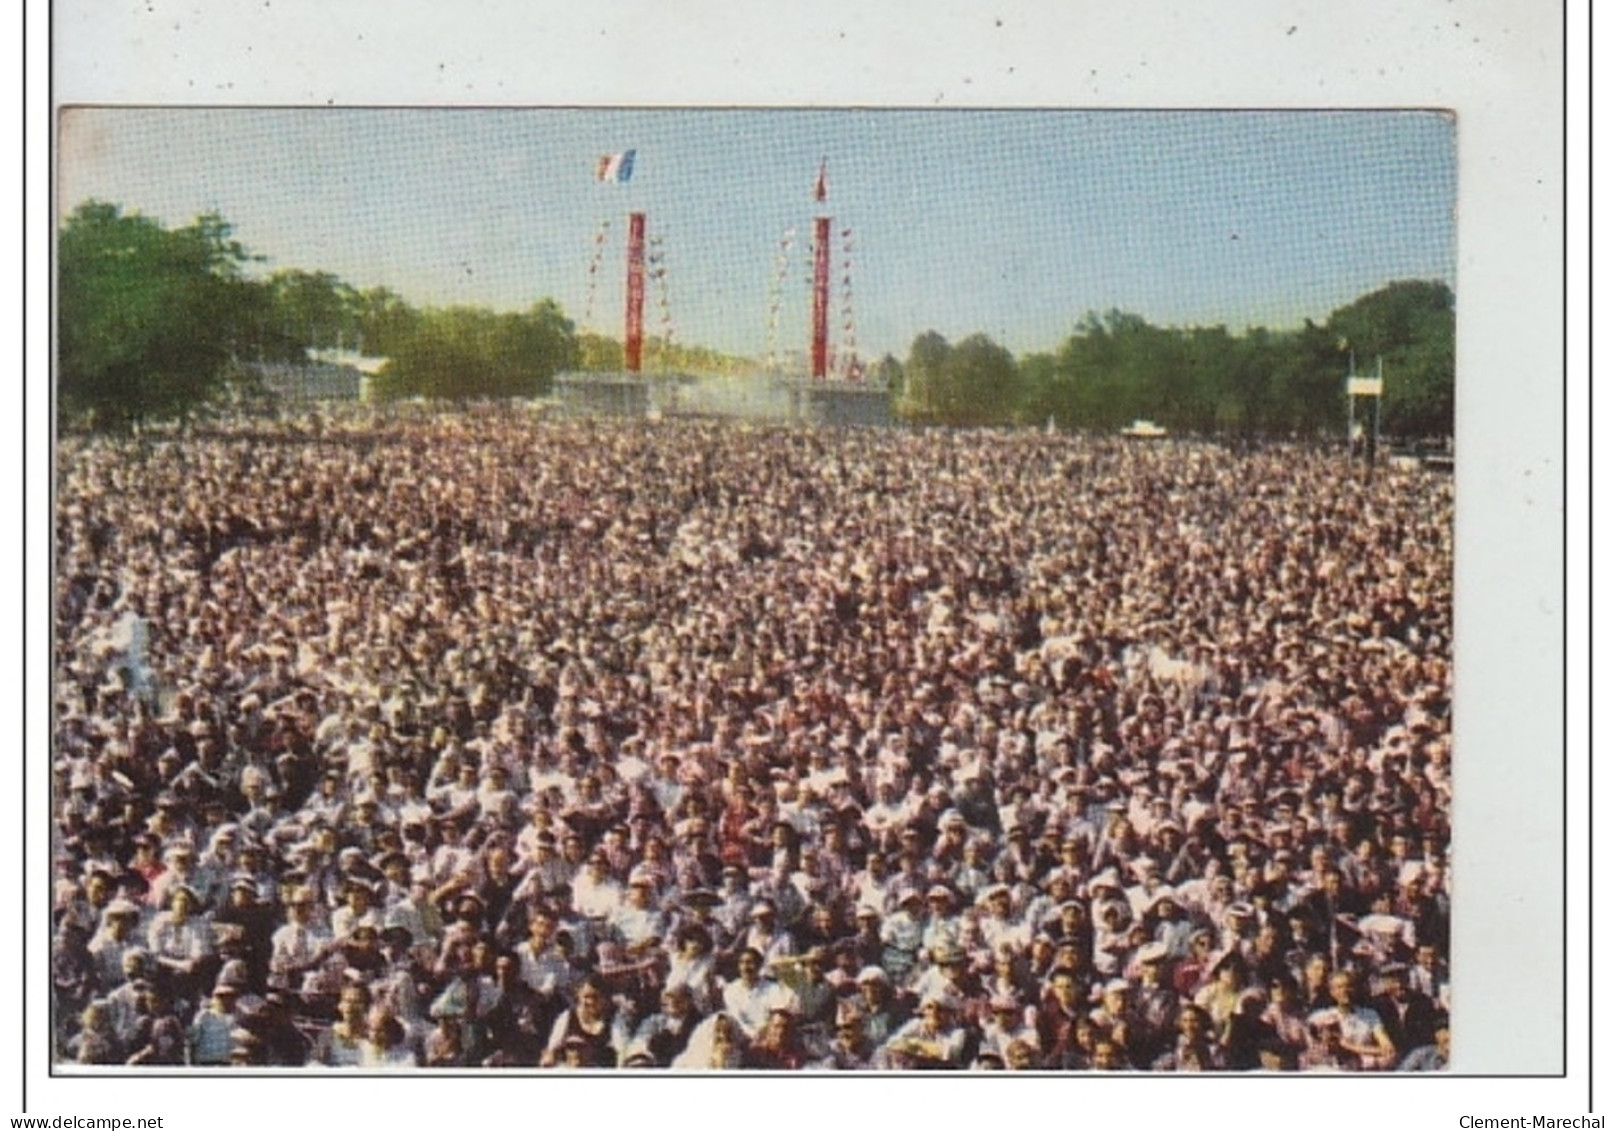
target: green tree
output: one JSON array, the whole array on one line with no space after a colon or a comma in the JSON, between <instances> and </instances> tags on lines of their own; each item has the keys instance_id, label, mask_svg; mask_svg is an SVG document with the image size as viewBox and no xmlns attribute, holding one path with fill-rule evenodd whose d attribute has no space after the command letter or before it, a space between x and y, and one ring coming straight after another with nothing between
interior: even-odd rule
<instances>
[{"instance_id":1,"label":"green tree","mask_svg":"<svg viewBox=\"0 0 1615 1131\"><path fill-rule=\"evenodd\" d=\"M1049 353L1036 353L1019 358L1017 379L1020 390L1020 402L1017 413L1018 420L1029 423L1044 423L1051 420L1068 427L1071 423L1066 412L1069 391L1058 368L1055 356Z\"/></svg>"},{"instance_id":2,"label":"green tree","mask_svg":"<svg viewBox=\"0 0 1615 1131\"><path fill-rule=\"evenodd\" d=\"M953 346L933 330L916 337L903 370L903 392L897 403L900 415L921 422L961 426L1009 423L1021 409L1021 390L1019 370L1012 355L985 334L976 333Z\"/></svg>"},{"instance_id":3,"label":"green tree","mask_svg":"<svg viewBox=\"0 0 1615 1131\"><path fill-rule=\"evenodd\" d=\"M457 307L422 311L411 335L398 343L376 384L377 393L383 397L420 396L436 399L461 400L481 398L542 396L549 392L554 373L577 364L577 346L572 324L553 301L547 299L520 313L497 313L483 308Z\"/></svg>"},{"instance_id":4,"label":"green tree","mask_svg":"<svg viewBox=\"0 0 1615 1131\"><path fill-rule=\"evenodd\" d=\"M1070 427L1112 430L1143 414L1144 395L1138 385L1139 375L1133 340L1144 325L1142 318L1113 310L1102 317L1091 310L1078 323L1074 332L1056 353L1053 385L1058 399L1052 410L1058 423Z\"/></svg>"},{"instance_id":5,"label":"green tree","mask_svg":"<svg viewBox=\"0 0 1615 1131\"><path fill-rule=\"evenodd\" d=\"M1342 341L1327 328L1307 319L1301 329L1276 342L1270 367L1270 396L1266 404L1265 430L1271 433L1287 433L1309 438L1340 433L1345 420L1344 378L1348 359Z\"/></svg>"},{"instance_id":6,"label":"green tree","mask_svg":"<svg viewBox=\"0 0 1615 1131\"><path fill-rule=\"evenodd\" d=\"M890 353L886 353L873 367L870 374L870 381L876 387L885 387L894 403L902 397L904 389L904 372L902 363Z\"/></svg>"},{"instance_id":7,"label":"green tree","mask_svg":"<svg viewBox=\"0 0 1615 1131\"><path fill-rule=\"evenodd\" d=\"M1360 298L1332 313L1327 327L1355 355L1359 373L1369 373L1377 358L1383 361L1385 380L1384 427L1387 432L1408 435L1450 435L1453 429L1455 374L1455 336L1454 295L1443 282L1413 280L1394 282Z\"/></svg>"},{"instance_id":8,"label":"green tree","mask_svg":"<svg viewBox=\"0 0 1615 1131\"><path fill-rule=\"evenodd\" d=\"M324 349L340 345L353 348L360 334L359 328L361 305L358 292L330 272L290 269L272 273L267 284L274 300L279 329L284 336L304 347Z\"/></svg>"},{"instance_id":9,"label":"green tree","mask_svg":"<svg viewBox=\"0 0 1615 1131\"><path fill-rule=\"evenodd\" d=\"M579 367L588 372L620 372L624 367L624 351L621 343L615 339L593 332L586 332L578 336Z\"/></svg>"},{"instance_id":10,"label":"green tree","mask_svg":"<svg viewBox=\"0 0 1615 1131\"><path fill-rule=\"evenodd\" d=\"M939 408L945 423L965 425L1009 423L1014 417L1020 397L1017 366L1012 354L985 334L977 333L966 338L953 348L944 368L943 395Z\"/></svg>"},{"instance_id":11,"label":"green tree","mask_svg":"<svg viewBox=\"0 0 1615 1131\"><path fill-rule=\"evenodd\" d=\"M896 401L899 416L924 423L942 422L942 404L945 398L946 368L953 348L941 334L928 330L917 336L911 345L908 359L903 367L904 383L901 397Z\"/></svg>"},{"instance_id":12,"label":"green tree","mask_svg":"<svg viewBox=\"0 0 1615 1131\"><path fill-rule=\"evenodd\" d=\"M371 356L389 357L417 331L420 314L398 295L385 286L376 286L353 293L350 302L356 339L356 348Z\"/></svg>"},{"instance_id":13,"label":"green tree","mask_svg":"<svg viewBox=\"0 0 1615 1131\"><path fill-rule=\"evenodd\" d=\"M168 230L147 216L123 213L117 205L92 200L80 205L66 219L58 235L58 404L64 421L117 429L148 420L183 416L219 390L228 361L251 352L264 309L260 294L241 272L250 257L221 217L209 213L183 228Z\"/></svg>"},{"instance_id":14,"label":"green tree","mask_svg":"<svg viewBox=\"0 0 1615 1131\"><path fill-rule=\"evenodd\" d=\"M1214 335L1198 334L1200 374L1208 396L1212 399L1215 430L1232 430L1248 437L1267 428L1270 417L1269 408L1272 397L1272 373L1276 350L1274 337L1264 328L1251 329L1240 339L1231 338L1221 326Z\"/></svg>"}]
</instances>

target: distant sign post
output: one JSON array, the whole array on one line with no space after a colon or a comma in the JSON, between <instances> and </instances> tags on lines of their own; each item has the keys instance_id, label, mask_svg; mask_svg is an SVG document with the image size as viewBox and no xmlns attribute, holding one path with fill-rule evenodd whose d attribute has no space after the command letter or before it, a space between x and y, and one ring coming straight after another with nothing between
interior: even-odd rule
<instances>
[{"instance_id":1,"label":"distant sign post","mask_svg":"<svg viewBox=\"0 0 1615 1131\"><path fill-rule=\"evenodd\" d=\"M1357 397L1372 397L1374 406L1372 430L1368 438L1366 460L1371 474L1375 462L1380 439L1381 407L1384 386L1382 357L1376 357L1376 373L1372 376L1359 376L1355 370L1355 357L1353 353L1346 381L1346 390L1348 401L1348 456L1352 451L1357 435L1357 427L1355 417L1355 406Z\"/></svg>"}]
</instances>

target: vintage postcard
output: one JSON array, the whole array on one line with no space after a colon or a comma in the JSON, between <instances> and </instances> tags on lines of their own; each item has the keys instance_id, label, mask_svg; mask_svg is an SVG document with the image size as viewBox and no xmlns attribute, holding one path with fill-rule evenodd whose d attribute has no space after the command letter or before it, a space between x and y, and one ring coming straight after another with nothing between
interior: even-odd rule
<instances>
[{"instance_id":1,"label":"vintage postcard","mask_svg":"<svg viewBox=\"0 0 1615 1131\"><path fill-rule=\"evenodd\" d=\"M1183 1074L1309 1077L1333 1097L1383 1078L1566 1072L1565 743L1561 563L1542 537L1562 522L1561 379L1544 367L1527 398L1498 394L1510 348L1552 361L1559 310L1547 301L1512 345L1496 339L1497 263L1555 264L1529 230L1498 254L1473 226L1516 181L1475 158L1507 125L1429 87L1239 99L1119 98L1061 85L1014 12L981 20L980 78L827 96L820 87L680 101L646 60L618 85L493 87L508 71L443 48L465 91L420 87L417 65L329 78L333 96L219 91L204 57L196 97L95 71L116 44L59 20L51 202L52 304L47 702L28 756L40 838L31 848L29 1059L52 1096L93 1079L164 1077L173 1103L207 1077L401 1076L665 1077L703 1089L795 1074L977 1075L976 1102L1105 1072L1154 1089ZM1304 14L1272 30L1271 54L1342 25ZM1562 153L1522 149L1532 180L1562 178ZM1509 592L1539 614L1512 618L1481 596ZM1019 46L999 60L991 36L1009 22Z\"/></svg>"}]
</instances>

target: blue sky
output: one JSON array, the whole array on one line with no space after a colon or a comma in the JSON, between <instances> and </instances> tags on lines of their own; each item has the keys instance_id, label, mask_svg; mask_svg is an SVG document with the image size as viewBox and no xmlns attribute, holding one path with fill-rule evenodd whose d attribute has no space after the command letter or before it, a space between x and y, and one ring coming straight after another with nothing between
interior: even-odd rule
<instances>
[{"instance_id":1,"label":"blue sky","mask_svg":"<svg viewBox=\"0 0 1615 1131\"><path fill-rule=\"evenodd\" d=\"M177 225L216 209L270 268L328 269L356 286L388 285L418 305L473 303L511 310L553 296L575 320L620 334L624 213L642 209L666 253L668 306L678 338L756 357L766 353L781 237L797 232L781 289L780 347L805 345L813 181L821 158L828 160L830 216L852 232L851 271L856 344L864 355L905 354L914 335L931 328L954 340L982 330L1018 353L1055 348L1087 310L1122 308L1164 325L1297 326L1395 278L1455 279L1456 126L1451 117L1431 112L1254 112L803 110L83 109L65 111L59 135L58 204L65 209L93 196ZM636 148L635 174L626 186L596 184L591 173L599 154ZM611 220L592 308L587 283L596 231ZM653 331L660 317L654 292L646 320Z\"/></svg>"}]
</instances>

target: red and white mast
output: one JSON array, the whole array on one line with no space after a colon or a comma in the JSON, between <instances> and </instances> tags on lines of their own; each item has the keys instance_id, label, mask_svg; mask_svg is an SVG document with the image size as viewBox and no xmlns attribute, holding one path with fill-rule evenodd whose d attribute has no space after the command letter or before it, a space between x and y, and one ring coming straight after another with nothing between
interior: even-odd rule
<instances>
[{"instance_id":1,"label":"red and white mast","mask_svg":"<svg viewBox=\"0 0 1615 1131\"><path fill-rule=\"evenodd\" d=\"M645 268L645 213L631 212L628 218L627 272L624 351L625 367L629 373L640 373L643 342L643 323Z\"/></svg>"},{"instance_id":2,"label":"red and white mast","mask_svg":"<svg viewBox=\"0 0 1615 1131\"><path fill-rule=\"evenodd\" d=\"M811 376L815 379L825 379L828 371L828 331L831 240L831 218L826 214L815 218L813 256L812 326L811 335ZM815 200L822 203L827 199L827 179L826 162L822 160L814 191Z\"/></svg>"}]
</instances>

